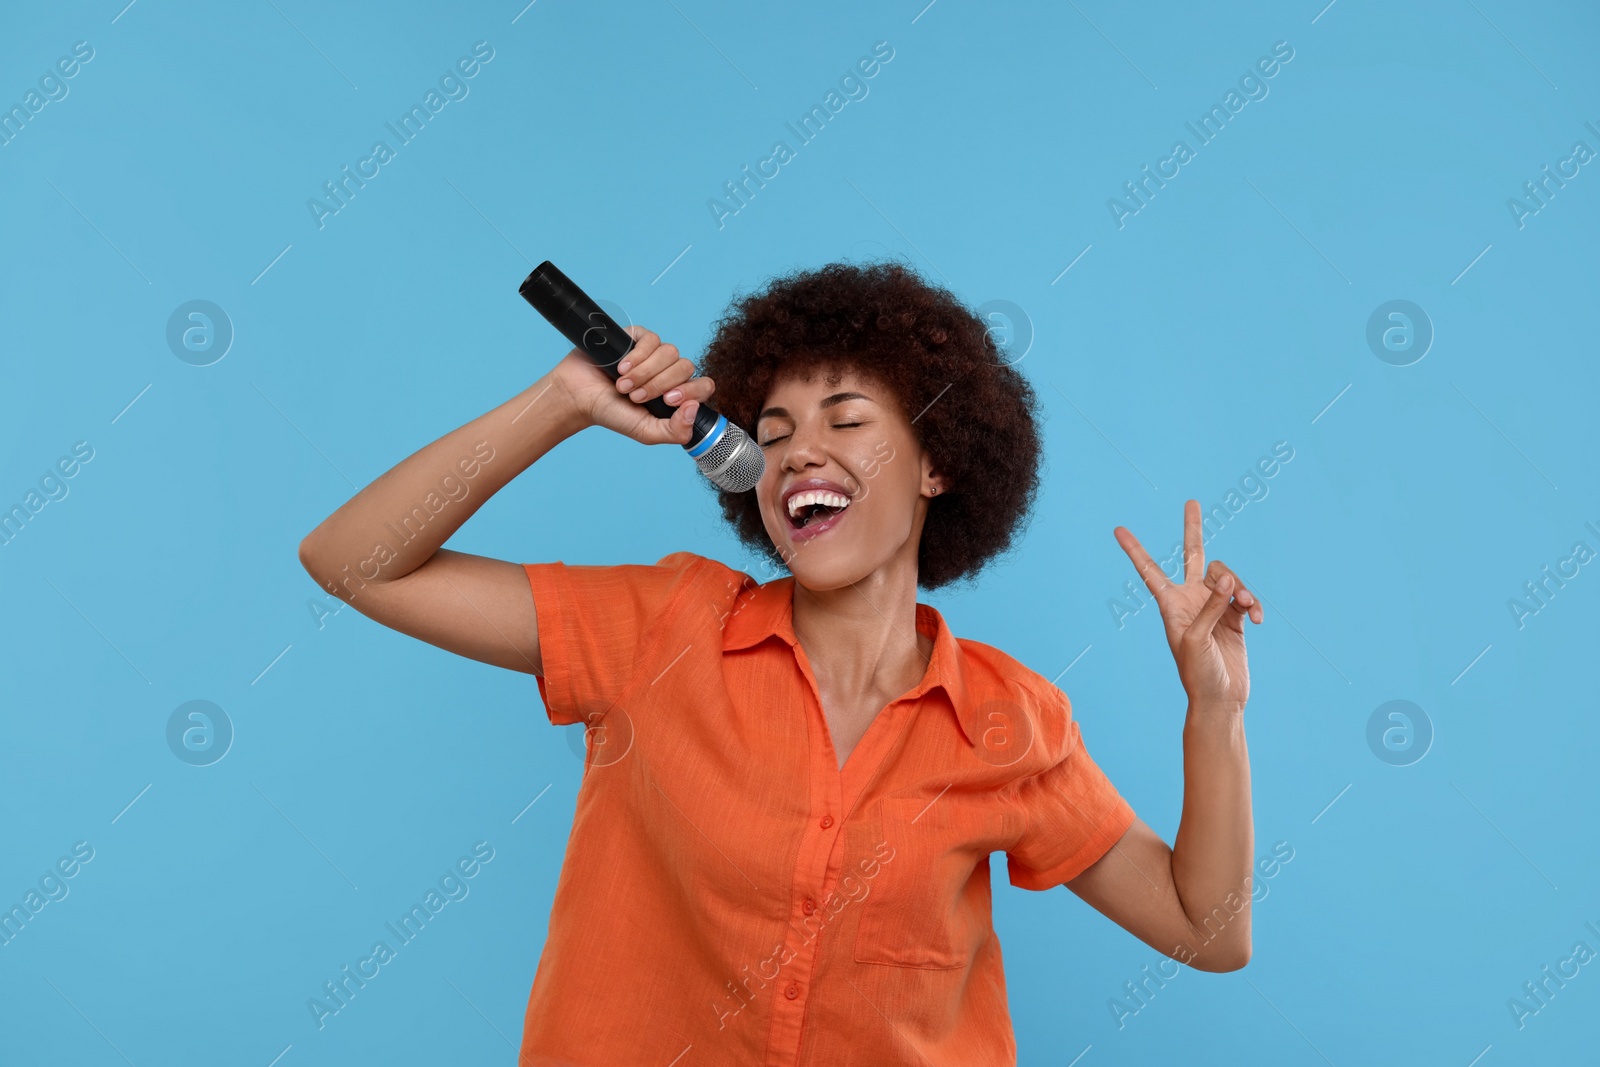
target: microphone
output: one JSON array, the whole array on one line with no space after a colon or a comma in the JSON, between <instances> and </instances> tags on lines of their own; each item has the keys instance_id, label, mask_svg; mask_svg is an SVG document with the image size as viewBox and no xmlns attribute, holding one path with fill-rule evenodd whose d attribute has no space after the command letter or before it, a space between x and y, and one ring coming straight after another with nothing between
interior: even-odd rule
<instances>
[{"instance_id":1,"label":"microphone","mask_svg":"<svg viewBox=\"0 0 1600 1067\"><path fill-rule=\"evenodd\" d=\"M526 277L518 293L614 382L622 376L615 367L633 347L636 341L548 259ZM683 446L704 475L722 490L739 494L752 490L763 475L765 464L761 450L746 432L702 401L696 412L689 442ZM677 408L656 396L641 404L658 418L670 418Z\"/></svg>"}]
</instances>

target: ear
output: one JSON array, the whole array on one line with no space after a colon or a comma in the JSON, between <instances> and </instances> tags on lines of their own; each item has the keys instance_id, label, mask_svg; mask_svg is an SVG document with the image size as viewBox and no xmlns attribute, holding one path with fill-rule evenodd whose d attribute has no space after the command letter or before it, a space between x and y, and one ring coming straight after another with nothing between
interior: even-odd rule
<instances>
[{"instance_id":1,"label":"ear","mask_svg":"<svg viewBox=\"0 0 1600 1067\"><path fill-rule=\"evenodd\" d=\"M940 495L948 491L948 484L946 479L932 467L931 462L925 459L921 491L923 496L935 496Z\"/></svg>"}]
</instances>

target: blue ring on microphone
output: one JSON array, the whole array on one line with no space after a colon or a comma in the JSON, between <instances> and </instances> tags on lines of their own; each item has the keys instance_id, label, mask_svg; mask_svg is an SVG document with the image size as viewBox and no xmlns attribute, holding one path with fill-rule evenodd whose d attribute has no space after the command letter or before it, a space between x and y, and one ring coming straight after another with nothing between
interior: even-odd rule
<instances>
[{"instance_id":1,"label":"blue ring on microphone","mask_svg":"<svg viewBox=\"0 0 1600 1067\"><path fill-rule=\"evenodd\" d=\"M726 416L719 414L718 420L710 432L708 432L701 442L692 449L687 452L691 458L697 458L712 447L719 439L728 423Z\"/></svg>"}]
</instances>

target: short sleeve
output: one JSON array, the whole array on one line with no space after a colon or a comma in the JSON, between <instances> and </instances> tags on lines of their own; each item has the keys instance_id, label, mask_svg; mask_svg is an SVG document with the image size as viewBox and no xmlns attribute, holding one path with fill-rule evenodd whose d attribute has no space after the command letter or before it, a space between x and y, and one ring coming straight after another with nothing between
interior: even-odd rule
<instances>
[{"instance_id":1,"label":"short sleeve","mask_svg":"<svg viewBox=\"0 0 1600 1067\"><path fill-rule=\"evenodd\" d=\"M669 554L653 565L569 565L559 562L524 564L535 605L543 674L535 677L549 720L555 725L598 722L618 699L630 681L650 639L672 627L672 610L693 580L704 557L686 552Z\"/></svg>"},{"instance_id":2,"label":"short sleeve","mask_svg":"<svg viewBox=\"0 0 1600 1067\"><path fill-rule=\"evenodd\" d=\"M1046 890L1070 881L1106 854L1134 822L1135 812L1084 748L1078 722L1068 719L1064 757L1042 771L1017 783L1011 799L1021 811L1024 831L1007 853L1008 874L1011 885L1032 890ZM1057 697L1064 707L1065 695Z\"/></svg>"}]
</instances>

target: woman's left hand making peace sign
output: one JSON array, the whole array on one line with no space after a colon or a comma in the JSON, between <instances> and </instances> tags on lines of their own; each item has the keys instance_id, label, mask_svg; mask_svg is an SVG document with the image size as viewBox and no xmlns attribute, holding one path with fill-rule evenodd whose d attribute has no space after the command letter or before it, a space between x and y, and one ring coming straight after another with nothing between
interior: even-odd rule
<instances>
[{"instance_id":1,"label":"woman's left hand making peace sign","mask_svg":"<svg viewBox=\"0 0 1600 1067\"><path fill-rule=\"evenodd\" d=\"M1248 615L1258 625L1264 618L1262 605L1229 567L1217 560L1205 565L1199 502L1192 499L1185 503L1184 546L1184 580L1180 583L1171 581L1127 528L1116 526L1114 534L1156 600L1183 687L1193 708L1243 710L1249 690L1243 619Z\"/></svg>"}]
</instances>

